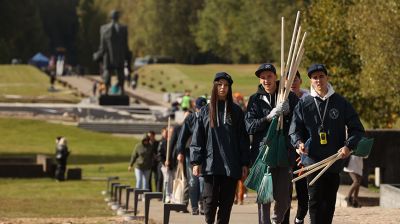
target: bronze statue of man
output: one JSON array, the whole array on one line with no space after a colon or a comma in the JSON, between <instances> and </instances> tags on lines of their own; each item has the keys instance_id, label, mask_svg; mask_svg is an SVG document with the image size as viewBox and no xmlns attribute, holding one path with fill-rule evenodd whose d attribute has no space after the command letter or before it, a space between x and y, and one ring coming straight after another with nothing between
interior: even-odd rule
<instances>
[{"instance_id":1,"label":"bronze statue of man","mask_svg":"<svg viewBox=\"0 0 400 224\"><path fill-rule=\"evenodd\" d=\"M124 95L124 67L126 60L130 72L130 66L131 54L128 47L128 38L127 26L118 23L120 13L114 9L110 14L111 22L101 26L100 31L100 45L98 51L94 53L93 57L95 61L103 61L103 80L105 84L105 93L107 96L111 82L111 78L112 74L117 74L118 81L117 85L119 88L121 95Z\"/></svg>"}]
</instances>

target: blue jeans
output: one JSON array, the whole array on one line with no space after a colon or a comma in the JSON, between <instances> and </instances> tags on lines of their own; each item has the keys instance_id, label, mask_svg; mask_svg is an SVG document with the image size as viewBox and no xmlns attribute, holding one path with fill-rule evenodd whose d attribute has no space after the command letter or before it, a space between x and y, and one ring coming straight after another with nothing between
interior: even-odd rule
<instances>
[{"instance_id":1,"label":"blue jeans","mask_svg":"<svg viewBox=\"0 0 400 224\"><path fill-rule=\"evenodd\" d=\"M197 177L193 175L192 167L190 163L190 157L189 153L186 153L185 158L186 156L186 170L189 183L189 196L191 203L192 208L198 208L198 205L199 201L202 201L202 197L204 184L204 178L202 177Z\"/></svg>"},{"instance_id":2,"label":"blue jeans","mask_svg":"<svg viewBox=\"0 0 400 224\"><path fill-rule=\"evenodd\" d=\"M151 170L143 170L136 168L135 168L136 186L136 188L141 189L149 189L149 179Z\"/></svg>"}]
</instances>

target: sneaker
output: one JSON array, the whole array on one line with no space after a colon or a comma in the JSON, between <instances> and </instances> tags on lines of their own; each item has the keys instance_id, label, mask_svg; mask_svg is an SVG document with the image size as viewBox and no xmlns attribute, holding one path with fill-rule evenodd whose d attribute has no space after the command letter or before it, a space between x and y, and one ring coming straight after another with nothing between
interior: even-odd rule
<instances>
[{"instance_id":1,"label":"sneaker","mask_svg":"<svg viewBox=\"0 0 400 224\"><path fill-rule=\"evenodd\" d=\"M189 213L189 210L185 209L186 210L180 211L183 213Z\"/></svg>"},{"instance_id":2,"label":"sneaker","mask_svg":"<svg viewBox=\"0 0 400 224\"><path fill-rule=\"evenodd\" d=\"M352 198L351 197L349 198L350 197L345 197L345 200L347 204L347 207L352 207L353 205Z\"/></svg>"},{"instance_id":3,"label":"sneaker","mask_svg":"<svg viewBox=\"0 0 400 224\"><path fill-rule=\"evenodd\" d=\"M294 223L297 224L304 224L304 220L300 220L296 218Z\"/></svg>"},{"instance_id":4,"label":"sneaker","mask_svg":"<svg viewBox=\"0 0 400 224\"><path fill-rule=\"evenodd\" d=\"M199 209L195 207L196 208L192 208L192 215L199 215Z\"/></svg>"},{"instance_id":5,"label":"sneaker","mask_svg":"<svg viewBox=\"0 0 400 224\"><path fill-rule=\"evenodd\" d=\"M200 201L199 203L200 205L199 207L200 213L202 215L206 214L204 212L204 208L203 201Z\"/></svg>"},{"instance_id":6,"label":"sneaker","mask_svg":"<svg viewBox=\"0 0 400 224\"><path fill-rule=\"evenodd\" d=\"M361 205L357 202L359 201L354 200L352 206L354 208L361 208Z\"/></svg>"}]
</instances>

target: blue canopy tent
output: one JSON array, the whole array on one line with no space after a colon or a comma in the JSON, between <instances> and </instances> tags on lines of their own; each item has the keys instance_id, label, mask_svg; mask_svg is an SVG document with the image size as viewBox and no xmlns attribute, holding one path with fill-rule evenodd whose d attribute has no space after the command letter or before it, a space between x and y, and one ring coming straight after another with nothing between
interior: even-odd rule
<instances>
[{"instance_id":1,"label":"blue canopy tent","mask_svg":"<svg viewBox=\"0 0 400 224\"><path fill-rule=\"evenodd\" d=\"M40 53L35 54L29 61L29 63L35 65L40 68L45 67L47 67L49 63L49 58L46 57L46 56L39 52Z\"/></svg>"}]
</instances>

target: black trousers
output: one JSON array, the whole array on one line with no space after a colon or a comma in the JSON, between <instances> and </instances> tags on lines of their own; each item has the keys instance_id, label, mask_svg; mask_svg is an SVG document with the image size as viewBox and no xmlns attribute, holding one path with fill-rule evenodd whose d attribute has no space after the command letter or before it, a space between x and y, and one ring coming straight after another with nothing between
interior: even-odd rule
<instances>
[{"instance_id":1,"label":"black trousers","mask_svg":"<svg viewBox=\"0 0 400 224\"><path fill-rule=\"evenodd\" d=\"M67 162L67 159L58 159L56 160L57 162L56 170L55 172L55 176L57 180L61 181L65 180L65 174Z\"/></svg>"},{"instance_id":2,"label":"black trousers","mask_svg":"<svg viewBox=\"0 0 400 224\"><path fill-rule=\"evenodd\" d=\"M304 220L304 219L307 214L308 210L308 201L309 199L307 185L307 180L304 178L295 182L295 186L297 197L298 205L295 219L296 218L300 220ZM282 224L287 224L291 223L290 220L290 209L288 209L285 215L285 218ZM290 196L292 199L293 188L291 188Z\"/></svg>"},{"instance_id":3,"label":"black trousers","mask_svg":"<svg viewBox=\"0 0 400 224\"><path fill-rule=\"evenodd\" d=\"M207 224L212 224L214 223L217 210L218 206L218 211L217 224L229 224L230 215L234 200L237 182L239 180L234 178L225 176L216 175L214 176L204 176L204 181L203 200L204 204L205 220Z\"/></svg>"},{"instance_id":4,"label":"black trousers","mask_svg":"<svg viewBox=\"0 0 400 224\"><path fill-rule=\"evenodd\" d=\"M308 185L309 199L309 211L311 220L311 224L331 224L335 210L336 197L340 182L340 177L338 173L324 173L312 186ZM318 172L307 177L307 183L309 184L314 178Z\"/></svg>"}]
</instances>

